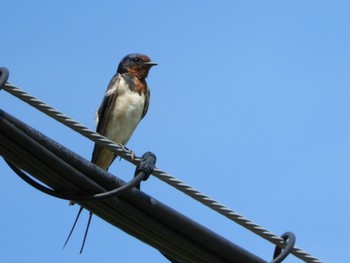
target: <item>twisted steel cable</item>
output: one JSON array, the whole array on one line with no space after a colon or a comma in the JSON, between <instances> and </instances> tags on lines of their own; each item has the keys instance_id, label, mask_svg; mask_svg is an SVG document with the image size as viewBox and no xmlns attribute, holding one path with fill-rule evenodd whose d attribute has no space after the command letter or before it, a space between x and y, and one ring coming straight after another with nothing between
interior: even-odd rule
<instances>
[{"instance_id":1,"label":"twisted steel cable","mask_svg":"<svg viewBox=\"0 0 350 263\"><path fill-rule=\"evenodd\" d=\"M120 157L138 166L141 160L139 157L135 157L132 152L121 145L117 144L105 137L95 132L43 102L33 96L10 83L6 83L2 88L6 91L66 126L98 144L110 150ZM195 189L166 172L158 168L155 168L152 174L156 177L215 211L226 217L277 246L283 248L287 245L284 239L267 230L224 205L218 202ZM323 262L306 252L296 247L294 247L291 253L305 262L312 263L321 263Z\"/></svg>"}]
</instances>

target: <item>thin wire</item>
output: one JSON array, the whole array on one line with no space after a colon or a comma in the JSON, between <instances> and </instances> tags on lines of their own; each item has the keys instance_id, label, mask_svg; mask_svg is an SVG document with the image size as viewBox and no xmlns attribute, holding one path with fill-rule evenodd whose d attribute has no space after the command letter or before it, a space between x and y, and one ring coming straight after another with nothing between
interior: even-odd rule
<instances>
[{"instance_id":1,"label":"thin wire","mask_svg":"<svg viewBox=\"0 0 350 263\"><path fill-rule=\"evenodd\" d=\"M141 171L131 180L127 183L115 189L105 192L96 194L86 195L77 195L69 193L63 193L47 187L37 182L25 173L15 165L5 159L5 161L10 168L22 179L30 185L40 191L44 193L61 199L73 201L92 201L108 199L114 197L120 196L131 190L134 187L138 187L141 181L146 177L147 177L143 171Z\"/></svg>"},{"instance_id":2,"label":"thin wire","mask_svg":"<svg viewBox=\"0 0 350 263\"><path fill-rule=\"evenodd\" d=\"M64 114L60 112L17 87L7 82L3 89L42 112L98 144L110 150L120 157L136 165L140 163L140 157L135 157L133 153L122 146L117 144L105 137L91 130ZM156 177L196 200L215 211L240 225L281 248L285 247L286 243L282 238L271 232L263 228L257 224L234 211L223 204L218 202L195 189L166 172L158 168L155 168L152 174ZM291 253L305 262L312 263L322 263L322 261L302 250L296 247L295 246Z\"/></svg>"}]
</instances>

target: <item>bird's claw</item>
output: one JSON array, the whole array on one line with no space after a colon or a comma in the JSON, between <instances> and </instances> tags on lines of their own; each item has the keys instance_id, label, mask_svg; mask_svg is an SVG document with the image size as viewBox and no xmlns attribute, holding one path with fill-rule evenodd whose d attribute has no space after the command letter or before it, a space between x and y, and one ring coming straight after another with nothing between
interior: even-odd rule
<instances>
[{"instance_id":1,"label":"bird's claw","mask_svg":"<svg viewBox=\"0 0 350 263\"><path fill-rule=\"evenodd\" d=\"M133 150L128 149L128 148L121 144L118 145L122 148L123 151L127 153L130 157L132 161L135 159L135 154L131 151Z\"/></svg>"}]
</instances>

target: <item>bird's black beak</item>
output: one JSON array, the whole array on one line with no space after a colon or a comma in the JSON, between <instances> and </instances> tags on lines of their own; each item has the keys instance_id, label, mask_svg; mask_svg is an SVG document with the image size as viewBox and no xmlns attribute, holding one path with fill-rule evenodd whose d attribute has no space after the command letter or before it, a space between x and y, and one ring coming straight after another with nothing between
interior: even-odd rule
<instances>
[{"instance_id":1,"label":"bird's black beak","mask_svg":"<svg viewBox=\"0 0 350 263\"><path fill-rule=\"evenodd\" d=\"M151 61L149 62L144 62L144 64L150 66L150 67L158 65L156 62Z\"/></svg>"}]
</instances>

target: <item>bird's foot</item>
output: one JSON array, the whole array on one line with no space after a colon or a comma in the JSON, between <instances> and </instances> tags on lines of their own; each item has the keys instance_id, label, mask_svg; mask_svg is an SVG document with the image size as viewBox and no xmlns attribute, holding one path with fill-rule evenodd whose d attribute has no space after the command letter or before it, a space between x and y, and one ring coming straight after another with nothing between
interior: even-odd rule
<instances>
[{"instance_id":1,"label":"bird's foot","mask_svg":"<svg viewBox=\"0 0 350 263\"><path fill-rule=\"evenodd\" d=\"M135 155L132 150L129 149L122 144L119 144L119 145L125 153L126 151L129 156L130 156L131 160L134 160L135 159Z\"/></svg>"}]
</instances>

